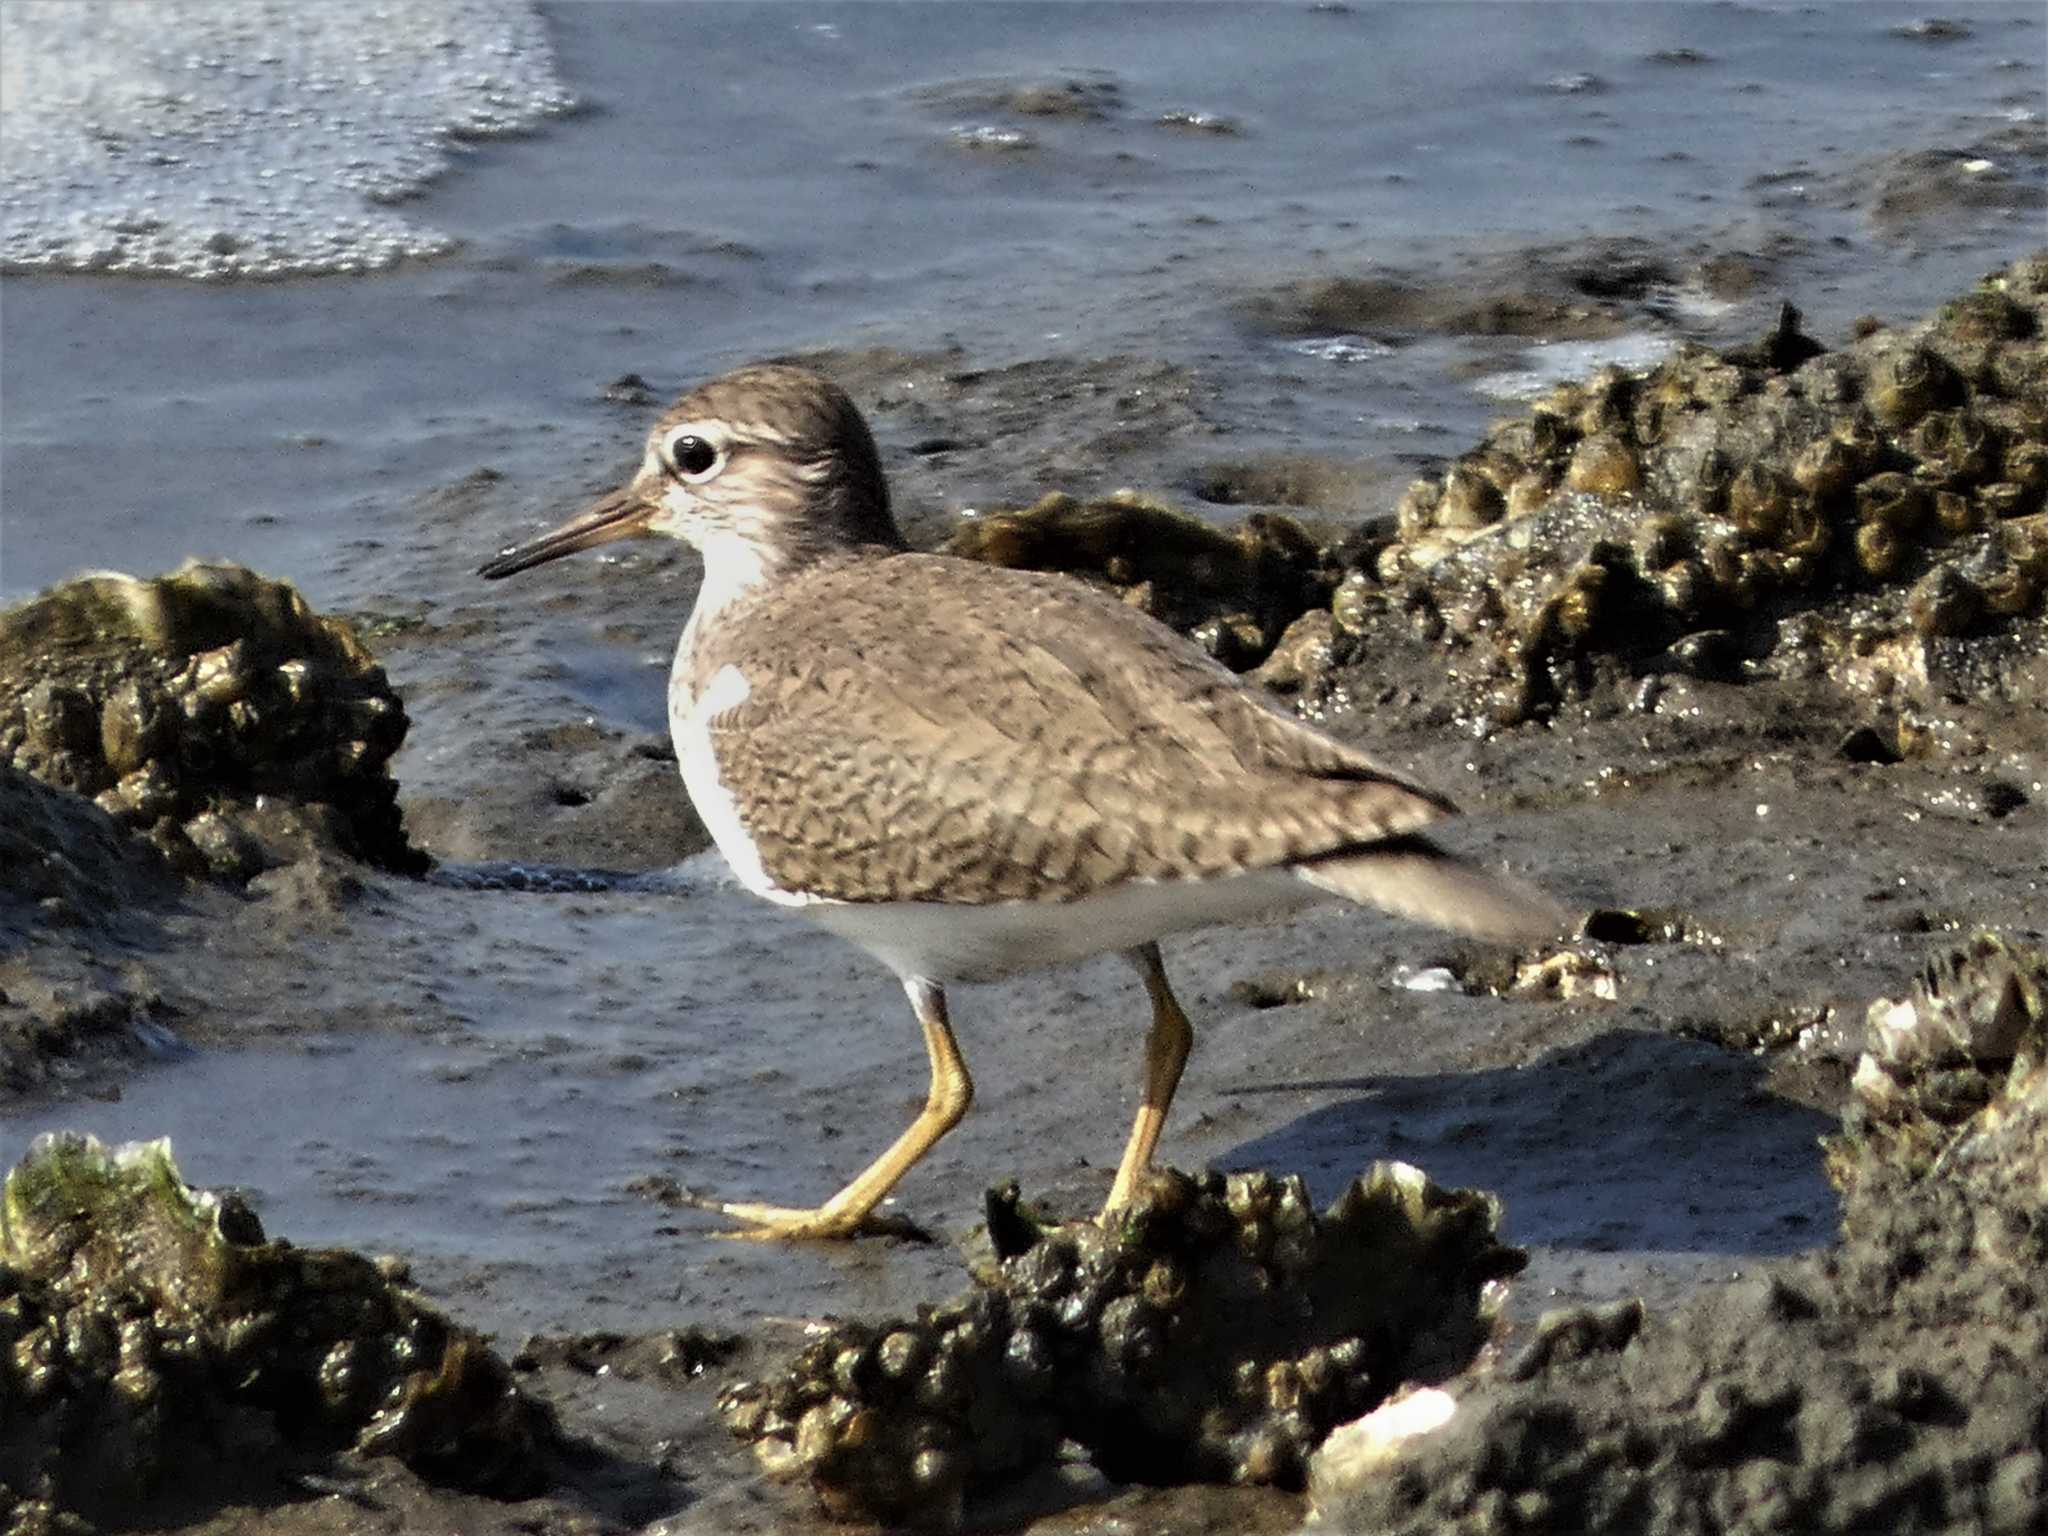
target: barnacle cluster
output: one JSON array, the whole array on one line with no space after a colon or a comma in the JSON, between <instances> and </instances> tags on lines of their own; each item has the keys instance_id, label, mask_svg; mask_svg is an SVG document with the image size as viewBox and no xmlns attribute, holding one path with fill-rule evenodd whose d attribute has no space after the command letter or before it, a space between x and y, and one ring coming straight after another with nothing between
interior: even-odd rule
<instances>
[{"instance_id":1,"label":"barnacle cluster","mask_svg":"<svg viewBox=\"0 0 2048 1536\"><path fill-rule=\"evenodd\" d=\"M1028 508L992 511L961 521L946 546L947 553L1006 567L1063 571L1108 583L1155 617L1183 631L1224 664L1240 672L1260 664L1298 616L1328 605L1334 580L1323 549L1301 525L1283 514L1253 513L1227 530L1134 491L1120 491L1091 502L1052 492Z\"/></svg>"},{"instance_id":2,"label":"barnacle cluster","mask_svg":"<svg viewBox=\"0 0 2048 1536\"><path fill-rule=\"evenodd\" d=\"M1906 998L1873 1001L1867 1013L1868 1047L1859 1059L1841 1132L1827 1140L1827 1166L1836 1183L1847 1189L1874 1165L1886 1165L1913 1176L1926 1172L1954 1147L1999 1115L2002 1101L2016 1100L2048 1073L2048 952L1987 931L1936 952L1923 967Z\"/></svg>"},{"instance_id":3,"label":"barnacle cluster","mask_svg":"<svg viewBox=\"0 0 2048 1536\"><path fill-rule=\"evenodd\" d=\"M1911 330L1873 329L1840 352L1822 352L1787 305L1775 333L1727 353L1689 346L1642 377L1613 366L1551 390L1437 475L1415 482L1399 503L1396 535L1343 577L1331 604L1339 632L1358 640L1386 621L1411 623L1477 651L1478 665L1465 667L1490 718L1509 724L1587 685L1590 657L1608 655L1730 677L1784 645L1811 647L1812 637L1782 623L1788 613L1840 598L1837 650L1863 650L1887 632L1932 644L1992 628L2041 608L2048 570L2048 252L2016 263Z\"/></svg>"},{"instance_id":4,"label":"barnacle cluster","mask_svg":"<svg viewBox=\"0 0 2048 1536\"><path fill-rule=\"evenodd\" d=\"M905 1320L843 1323L808 1346L775 1379L733 1387L721 1402L730 1424L775 1472L808 1478L831 1513L942 1526L957 1523L965 1496L1045 1463L1064 1439L1078 1442L1110 1478L1159 1483L1201 1480L1301 1487L1308 1457L1329 1429L1372 1408L1405 1380L1438 1380L1459 1370L1490 1336L1504 1278L1520 1270L1524 1255L1497 1242L1498 1202L1477 1191L1443 1191L1409 1165L1378 1163L1319 1216L1298 1177L1157 1171L1108 1230L1086 1223L1040 1230L1016 1209L1014 1191L992 1199L990 1231L1000 1257L968 1295Z\"/></svg>"},{"instance_id":5,"label":"barnacle cluster","mask_svg":"<svg viewBox=\"0 0 2048 1536\"><path fill-rule=\"evenodd\" d=\"M412 873L426 864L405 838L387 763L405 737L407 715L383 672L344 622L315 614L295 589L235 565L191 563L152 581L114 574L91 575L57 586L0 615L0 759L55 786L85 795L188 871L244 880L308 844L336 849L385 867Z\"/></svg>"},{"instance_id":6,"label":"barnacle cluster","mask_svg":"<svg viewBox=\"0 0 2048 1536\"><path fill-rule=\"evenodd\" d=\"M109 1149L88 1136L44 1136L7 1178L0 1208L0 1504L94 1516L121 1510L190 1476L226 1448L250 1461L294 1450L396 1455L428 1478L505 1497L536 1492L556 1431L549 1413L523 1394L480 1338L428 1308L370 1259L342 1250L300 1249L265 1236L258 1218L239 1197L194 1190L183 1183L164 1140Z\"/></svg>"}]
</instances>

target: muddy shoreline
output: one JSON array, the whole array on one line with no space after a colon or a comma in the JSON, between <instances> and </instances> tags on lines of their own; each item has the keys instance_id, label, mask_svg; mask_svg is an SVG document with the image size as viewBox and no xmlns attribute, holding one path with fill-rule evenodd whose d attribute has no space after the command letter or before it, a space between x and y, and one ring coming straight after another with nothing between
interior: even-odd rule
<instances>
[{"instance_id":1,"label":"muddy shoreline","mask_svg":"<svg viewBox=\"0 0 2048 1536\"><path fill-rule=\"evenodd\" d=\"M1249 628L1297 656L1283 685L1307 713L1465 804L1461 847L1537 877L1574 903L1638 915L1551 967L1344 915L1186 941L1174 958L1199 1028L1196 1061L1164 1155L1177 1165L1300 1172L1319 1201L1385 1155L1505 1196L1505 1237L1534 1254L1511 1299L1503 1354L1528 1345L1541 1312L1643 1296L1649 1317L1628 1342L1561 1351L1473 1386L1473 1409L1398 1478L1322 1499L1333 1518L1440 1528L1844 1529L1875 1519L2020 1531L2041 1506L2042 1430L2012 1407L2045 1380L2039 1324L1996 1283L2032 1250L1956 1239L2005 1211L2038 1234L2038 1199L1997 1182L2026 1139L1979 1185L1875 1177L1836 1197L1817 1144L1848 1107L1872 999L1900 996L1929 954L1969 929L2040 939L2048 882L2048 632L2038 595L1955 628L1911 600L1947 561L1981 592L1999 592L1988 538L2035 509L1944 527L1934 495L1996 487L2048 415L2040 368L1992 361L1903 424L1882 426L1891 454L1964 442L1919 429L1928 415L1997 392L1998 463L1929 484L1904 564L1880 573L1829 566L1750 594L1579 625L1559 599L1589 566L1652 586L1626 558L1651 511L1716 519L1659 457L1680 435L1580 396L1552 461L1498 438L1433 474L1437 490L1317 548L1330 579L1290 588L1307 611ZM447 1490L392 1461L347 1450L192 1503L168 1495L149 1520L180 1530L785 1530L814 1519L807 1490L765 1481L713 1411L722 1389L770 1374L822 1315L882 1316L959 1292L986 1186L1010 1175L1060 1213L1099 1201L1138 1039L1125 979L1102 969L971 994L966 1049L991 1093L902 1195L941 1243L838 1254L734 1252L664 1192L699 1175L688 1150L693 1115L759 1118L714 1178L740 1180L777 1140L813 1141L818 1161L774 1176L825 1179L908 1094L893 1037L824 1062L815 1032L890 1008L887 981L807 940L789 950L816 980L752 990L780 951L772 935L717 997L728 1030L779 1008L788 1061L748 1078L669 1080L661 933L738 908L701 864L651 890L602 874L665 868L703 845L647 705L495 724L505 752L489 765L436 758L434 722L502 705L466 657L552 629L545 662L586 699L651 689L695 575L671 554L633 552L516 605L489 593L425 621L364 626L415 725L393 767L410 840L456 875L476 860L595 875L424 884L288 838L213 878L189 878L87 801L0 768L4 834L22 845L0 881L7 1090L44 1117L134 1095L190 1061L274 1050L314 1072L329 1040L430 1050L455 1106L525 1052L640 1089L616 1100L683 1141L581 1171L591 1130L564 1104L531 1109L561 1178L633 1222L633 1246L561 1261L542 1296L517 1261L423 1255L411 1272L441 1307L490 1333L524 1385L595 1451L563 1459L549 1493L513 1504ZM974 448L1002 445L991 510L1147 460L1186 464L1216 403L1189 372L1126 357L983 372L956 354L818 356L870 409L891 464L921 490L976 471ZM1293 1529L1305 1501L1276 1489L1119 1487L1071 1457L966 1507L971 1528ZM1359 494L1358 466L1334 463L1230 480L1231 512L1332 518ZM1554 559L1524 603L1502 558L1529 474L1592 499L1531 515ZM627 925L653 949L567 1000L547 972L588 935ZM436 505L441 537L480 556L515 530L506 506L461 486ZM492 1013L560 1002L564 1021L487 1052ZM1603 433L1636 457L1632 486L1574 468ZM313 1156L361 1167L359 1205L404 1158L346 1145ZM1163 603L1176 576L1112 563L1086 572ZM1193 629L1262 657L1228 607L1174 616ZM1798 517L1773 513L1738 550L1800 554ZM479 923L505 933L458 978L442 962ZM1601 1502L1627 1467L1663 1468L1643 1502ZM1657 548L1717 579L1705 532ZM1101 1072L1049 1074L1045 1063L1101 1052L1120 1040ZM1761 463L1799 455L1783 428L1755 433ZM1825 1359L1832 1375L1789 1400L1784 1380ZM2038 327L1992 339L2014 355L2043 345ZM937 518L910 527L922 543L952 532ZM379 1220L403 1249L404 1206Z\"/></svg>"}]
</instances>

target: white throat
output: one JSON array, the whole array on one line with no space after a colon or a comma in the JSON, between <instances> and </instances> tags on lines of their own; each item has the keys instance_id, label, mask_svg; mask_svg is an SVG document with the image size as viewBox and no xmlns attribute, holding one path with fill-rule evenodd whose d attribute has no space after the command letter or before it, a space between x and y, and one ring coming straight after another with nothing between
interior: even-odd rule
<instances>
[{"instance_id":1,"label":"white throat","mask_svg":"<svg viewBox=\"0 0 2048 1536\"><path fill-rule=\"evenodd\" d=\"M701 820L740 882L751 891L784 904L803 904L804 898L781 891L766 874L757 849L722 778L713 735L714 717L747 701L752 683L736 666L724 665L698 691L695 652L701 630L740 598L763 585L769 577L758 545L728 533L707 537L700 546L706 569L693 610L679 641L669 680L668 715L681 775Z\"/></svg>"},{"instance_id":2,"label":"white throat","mask_svg":"<svg viewBox=\"0 0 2048 1536\"><path fill-rule=\"evenodd\" d=\"M689 618L679 639L670 689L688 689L692 655L701 628L742 597L762 587L767 579L767 570L758 545L728 533L706 537L698 547L704 562L704 575Z\"/></svg>"},{"instance_id":3,"label":"white throat","mask_svg":"<svg viewBox=\"0 0 2048 1536\"><path fill-rule=\"evenodd\" d=\"M718 613L736 599L759 588L767 580L767 571L760 546L753 541L734 534L721 532L705 537L699 545L705 571L690 622L692 626Z\"/></svg>"}]
</instances>

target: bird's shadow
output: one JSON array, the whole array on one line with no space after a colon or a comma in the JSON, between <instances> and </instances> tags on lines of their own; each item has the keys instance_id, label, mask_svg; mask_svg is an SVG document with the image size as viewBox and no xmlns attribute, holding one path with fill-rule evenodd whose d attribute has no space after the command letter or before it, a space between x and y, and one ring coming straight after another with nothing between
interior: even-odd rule
<instances>
[{"instance_id":1,"label":"bird's shadow","mask_svg":"<svg viewBox=\"0 0 2048 1536\"><path fill-rule=\"evenodd\" d=\"M1240 1085L1237 1092L1355 1089L1355 1096L1313 1111L1216 1159L1218 1167L1301 1171L1318 1201L1327 1201L1370 1161L1387 1157L1417 1165L1442 1186L1490 1189L1505 1202L1503 1233L1512 1242L1602 1252L1789 1255L1826 1245L1837 1230L1838 1200L1823 1174L1817 1139L1837 1122L1767 1090L1764 1063L1708 1044L1625 1029L1552 1052L1523 1067L1476 1072Z\"/></svg>"}]
</instances>

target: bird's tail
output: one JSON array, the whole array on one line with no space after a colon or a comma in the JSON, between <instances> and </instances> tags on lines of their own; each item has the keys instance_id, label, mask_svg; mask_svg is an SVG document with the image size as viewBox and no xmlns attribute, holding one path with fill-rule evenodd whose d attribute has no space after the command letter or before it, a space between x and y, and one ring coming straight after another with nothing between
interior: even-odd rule
<instances>
[{"instance_id":1,"label":"bird's tail","mask_svg":"<svg viewBox=\"0 0 2048 1536\"><path fill-rule=\"evenodd\" d=\"M1295 866L1299 877L1324 891L1404 917L1448 929L1506 942L1534 942L1563 935L1571 917L1566 909L1535 887L1483 868L1436 846L1424 837L1412 835L1389 839L1360 849Z\"/></svg>"}]
</instances>

